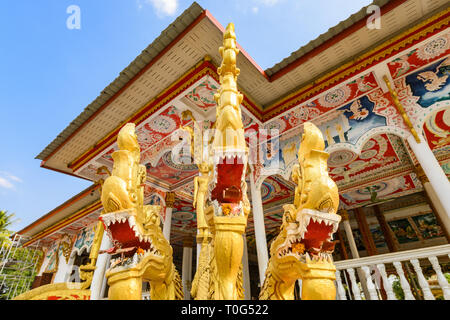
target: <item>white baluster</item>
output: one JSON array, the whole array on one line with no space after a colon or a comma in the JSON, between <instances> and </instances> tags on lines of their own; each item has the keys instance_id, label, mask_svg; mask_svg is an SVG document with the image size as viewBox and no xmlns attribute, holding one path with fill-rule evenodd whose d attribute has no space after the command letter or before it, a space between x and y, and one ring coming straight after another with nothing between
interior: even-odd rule
<instances>
[{"instance_id":1,"label":"white baluster","mask_svg":"<svg viewBox=\"0 0 450 320\"><path fill-rule=\"evenodd\" d=\"M336 282L338 291L339 299L340 300L347 300L346 295L346 293L342 283L340 275L340 271L338 270L336 270ZM343 272L345 272L344 270Z\"/></svg>"},{"instance_id":2,"label":"white baluster","mask_svg":"<svg viewBox=\"0 0 450 320\"><path fill-rule=\"evenodd\" d=\"M372 281L370 273L370 270L368 266L361 266L361 268L363 271L365 275L367 288L369 292L370 300L378 300L378 297L376 289Z\"/></svg>"},{"instance_id":3,"label":"white baluster","mask_svg":"<svg viewBox=\"0 0 450 320\"><path fill-rule=\"evenodd\" d=\"M346 270L348 272L350 277L352 290L355 300L361 300L361 296L360 292L359 287L356 281L354 270L353 268L350 268Z\"/></svg>"},{"instance_id":4,"label":"white baluster","mask_svg":"<svg viewBox=\"0 0 450 320\"><path fill-rule=\"evenodd\" d=\"M442 289L444 298L446 300L450 300L450 286L446 278L443 274L437 257L435 256L430 256L432 257L428 257L428 258L432 265L436 273L438 281L439 284Z\"/></svg>"},{"instance_id":5,"label":"white baluster","mask_svg":"<svg viewBox=\"0 0 450 320\"><path fill-rule=\"evenodd\" d=\"M390 300L397 300L394 292L393 291L392 285L387 276L387 275L384 264L378 264L376 265L381 275L383 282L384 289L387 295L387 299Z\"/></svg>"},{"instance_id":6,"label":"white baluster","mask_svg":"<svg viewBox=\"0 0 450 320\"><path fill-rule=\"evenodd\" d=\"M410 261L413 266L418 278L418 281L423 293L425 300L435 300L435 298L430 289L429 285L422 272L422 270L418 259L411 259Z\"/></svg>"},{"instance_id":7,"label":"white baluster","mask_svg":"<svg viewBox=\"0 0 450 320\"><path fill-rule=\"evenodd\" d=\"M393 262L393 264L395 268L400 279L400 283L405 295L405 300L415 300L415 299L412 293L408 282L404 274L401 263L397 261L395 262Z\"/></svg>"}]
</instances>

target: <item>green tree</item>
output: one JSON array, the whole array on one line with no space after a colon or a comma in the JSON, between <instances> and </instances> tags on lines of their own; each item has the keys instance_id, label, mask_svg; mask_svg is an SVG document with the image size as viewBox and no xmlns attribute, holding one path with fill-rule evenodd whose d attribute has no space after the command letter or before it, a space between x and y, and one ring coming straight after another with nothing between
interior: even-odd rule
<instances>
[{"instance_id":1,"label":"green tree","mask_svg":"<svg viewBox=\"0 0 450 320\"><path fill-rule=\"evenodd\" d=\"M8 241L10 236L12 233L9 229L13 223L17 221L17 219L15 220L13 219L15 215L13 213L9 214L8 215L8 211L0 210L0 243L1 245L4 241Z\"/></svg>"},{"instance_id":2,"label":"green tree","mask_svg":"<svg viewBox=\"0 0 450 320\"><path fill-rule=\"evenodd\" d=\"M10 237L13 232L10 229L11 225L17 221L12 213L10 214L6 211L0 209L0 300L10 299L17 295L29 290L37 271L35 267L43 253L35 248L22 248L17 242L11 241Z\"/></svg>"}]
</instances>

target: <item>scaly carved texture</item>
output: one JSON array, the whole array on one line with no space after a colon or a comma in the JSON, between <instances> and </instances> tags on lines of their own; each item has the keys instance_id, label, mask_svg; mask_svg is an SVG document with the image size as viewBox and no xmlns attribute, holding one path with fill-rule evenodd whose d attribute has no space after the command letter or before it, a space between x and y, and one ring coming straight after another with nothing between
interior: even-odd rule
<instances>
[{"instance_id":1,"label":"scaly carved texture","mask_svg":"<svg viewBox=\"0 0 450 320\"><path fill-rule=\"evenodd\" d=\"M149 254L138 252L138 247L132 258L138 257L138 262L131 266L112 267L106 274L110 288L111 299L140 299L142 292L142 281L149 281L151 285L151 300L159 299L170 300L183 298L182 287L180 277L173 263L172 248L164 236L160 227L159 212L161 208L157 206L143 206L144 184L146 177L146 171L145 166L139 164L140 158L140 150L135 131L135 124L127 123L119 132L117 142L119 149L112 154L114 165L110 176L103 183L101 199L105 211L100 217L107 227L116 223L122 224L121 228L130 228L136 239L127 239L136 243L141 243L144 239L149 245L151 250ZM114 239L114 249L120 249L123 245ZM109 234L114 237L109 229Z\"/></svg>"},{"instance_id":2,"label":"scaly carved texture","mask_svg":"<svg viewBox=\"0 0 450 320\"><path fill-rule=\"evenodd\" d=\"M299 163L294 167L292 177L297 186L295 190L294 204L284 205L284 212L279 234L272 243L270 250L271 257L266 270L265 280L261 289L259 299L264 300L293 300L295 283L299 279L304 279L306 283L303 287L302 294L304 299L332 299L335 295L335 288L332 280L335 270L334 266L327 261L320 261L312 263L307 257L305 263L298 259L294 262L289 261L289 268L283 267L283 261L278 256L277 250L285 241L287 237L287 221L303 221L299 216L304 208L332 214L336 214L339 203L338 190L333 180L328 176L327 167L328 154L324 152L324 143L322 134L318 128L310 122L305 122L304 127L304 132L298 155ZM317 288L318 284L323 288Z\"/></svg>"}]
</instances>

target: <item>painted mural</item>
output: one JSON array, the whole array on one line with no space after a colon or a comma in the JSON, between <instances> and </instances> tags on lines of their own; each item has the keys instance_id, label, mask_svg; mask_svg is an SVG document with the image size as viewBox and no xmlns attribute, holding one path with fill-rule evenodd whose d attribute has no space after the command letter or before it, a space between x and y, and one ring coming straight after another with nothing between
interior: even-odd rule
<instances>
[{"instance_id":1,"label":"painted mural","mask_svg":"<svg viewBox=\"0 0 450 320\"><path fill-rule=\"evenodd\" d=\"M56 241L52 243L50 247L47 251L45 257L47 264L44 272L56 272L58 268L58 264L59 260L58 259L58 255L59 241Z\"/></svg>"},{"instance_id":2,"label":"painted mural","mask_svg":"<svg viewBox=\"0 0 450 320\"><path fill-rule=\"evenodd\" d=\"M94 238L95 232L95 224L92 225L87 227L81 230L77 235L74 241L73 248L72 252L78 254L76 255L81 255L85 249L88 253L89 252Z\"/></svg>"},{"instance_id":3,"label":"painted mural","mask_svg":"<svg viewBox=\"0 0 450 320\"><path fill-rule=\"evenodd\" d=\"M396 196L403 195L413 192L417 192L418 183L415 178L410 174L403 176L393 178L387 181L381 181L371 186L361 188L340 194L340 199L345 208L349 208L358 207L364 205L384 202L390 200L395 193Z\"/></svg>"},{"instance_id":4,"label":"painted mural","mask_svg":"<svg viewBox=\"0 0 450 320\"><path fill-rule=\"evenodd\" d=\"M215 108L216 104L214 99L214 95L218 89L219 85L210 77L206 77L203 81L185 95L185 99L189 101L204 112L208 112L211 108Z\"/></svg>"},{"instance_id":5,"label":"painted mural","mask_svg":"<svg viewBox=\"0 0 450 320\"><path fill-rule=\"evenodd\" d=\"M391 74L394 79L414 71L422 67L424 63L426 64L436 59L438 59L446 55L450 54L450 32L447 32L434 39L425 42L417 48L412 50L405 54L393 60L387 64Z\"/></svg>"},{"instance_id":6,"label":"painted mural","mask_svg":"<svg viewBox=\"0 0 450 320\"><path fill-rule=\"evenodd\" d=\"M390 227L397 239L400 244L408 243L416 241L420 240L419 239L414 229L411 225L409 220L407 219L396 219L398 220L389 221L388 223Z\"/></svg>"},{"instance_id":7,"label":"painted mural","mask_svg":"<svg viewBox=\"0 0 450 320\"><path fill-rule=\"evenodd\" d=\"M428 214L413 216L412 219L420 233L421 237L425 240L444 236L444 233L442 229L439 225L434 214L429 212Z\"/></svg>"}]
</instances>

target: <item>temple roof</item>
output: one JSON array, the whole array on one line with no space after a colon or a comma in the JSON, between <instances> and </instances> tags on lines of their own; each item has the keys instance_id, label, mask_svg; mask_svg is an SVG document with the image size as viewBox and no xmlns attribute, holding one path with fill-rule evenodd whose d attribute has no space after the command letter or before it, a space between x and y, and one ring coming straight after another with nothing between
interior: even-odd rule
<instances>
[{"instance_id":1,"label":"temple roof","mask_svg":"<svg viewBox=\"0 0 450 320\"><path fill-rule=\"evenodd\" d=\"M154 99L205 56L211 56L213 65L218 66L221 60L217 49L220 45L223 28L209 12L195 2L171 24L109 85L105 88L97 98L35 158L43 160L42 166L70 174L71 170L67 168L68 164L116 128L126 119L149 101ZM362 9L315 39L272 67L263 71L242 48L238 62L241 72L239 83L240 89L254 106L254 115L262 121L268 120L277 113L277 109L282 110L279 101L309 85L331 70L335 69L374 47L378 44L427 18L447 4L445 0L431 2L396 0L380 0L372 3L381 7L381 22L384 27L378 30L365 28L366 6ZM265 116L266 111L270 112Z\"/></svg>"}]
</instances>

